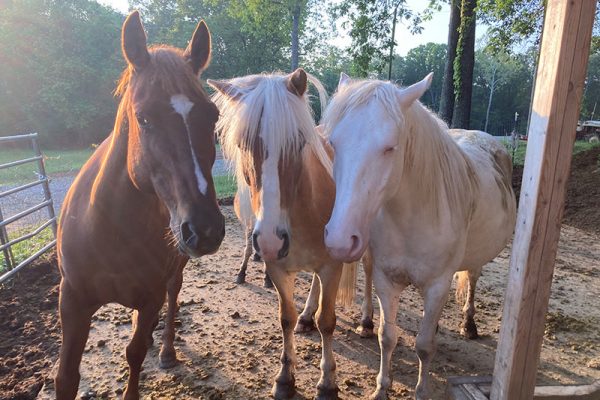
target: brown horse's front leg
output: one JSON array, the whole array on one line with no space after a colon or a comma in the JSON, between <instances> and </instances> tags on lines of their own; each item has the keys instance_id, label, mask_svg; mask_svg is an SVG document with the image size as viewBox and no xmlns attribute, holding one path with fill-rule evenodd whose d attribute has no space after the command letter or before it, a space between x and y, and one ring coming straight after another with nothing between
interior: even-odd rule
<instances>
[{"instance_id":1,"label":"brown horse's front leg","mask_svg":"<svg viewBox=\"0 0 600 400\"><path fill-rule=\"evenodd\" d=\"M321 284L321 292L318 311L316 316L317 326L321 335L322 342L321 376L317 388L317 399L323 400L328 399L337 399L339 390L336 381L336 364L332 348L333 334L336 325L335 304L336 296L342 269L342 265L327 265L320 270L319 277Z\"/></svg>"},{"instance_id":2,"label":"brown horse's front leg","mask_svg":"<svg viewBox=\"0 0 600 400\"><path fill-rule=\"evenodd\" d=\"M80 379L79 368L82 356L89 333L91 318L97 307L86 307L77 292L70 287L63 278L60 287L59 312L62 330L62 344L60 349L58 373L55 378L55 387L57 400L72 400L76 398Z\"/></svg>"},{"instance_id":3,"label":"brown horse's front leg","mask_svg":"<svg viewBox=\"0 0 600 400\"><path fill-rule=\"evenodd\" d=\"M167 310L162 338L162 346L159 355L159 366L163 369L168 369L174 367L177 363L177 358L174 346L175 330L175 318L179 309L178 302L178 296L182 286L183 278L183 270L185 263L179 267L171 279L169 280L167 288Z\"/></svg>"},{"instance_id":4,"label":"brown horse's front leg","mask_svg":"<svg viewBox=\"0 0 600 400\"><path fill-rule=\"evenodd\" d=\"M139 378L142 364L144 360L149 347L148 336L152 329L158 313L161 307L161 301L154 304L148 304L143 308L138 310L134 333L131 341L126 349L126 356L129 366L129 377L127 387L123 395L124 400L139 400Z\"/></svg>"},{"instance_id":5,"label":"brown horse's front leg","mask_svg":"<svg viewBox=\"0 0 600 400\"><path fill-rule=\"evenodd\" d=\"M296 358L293 331L297 318L297 314L293 300L295 273L290 273L277 267L271 268L267 265L268 272L278 292L279 300L280 321L283 334L283 349L281 357L281 368L275 379L275 382L272 389L272 394L275 399L288 399L294 396L295 392L295 379L294 375L296 363Z\"/></svg>"}]
</instances>

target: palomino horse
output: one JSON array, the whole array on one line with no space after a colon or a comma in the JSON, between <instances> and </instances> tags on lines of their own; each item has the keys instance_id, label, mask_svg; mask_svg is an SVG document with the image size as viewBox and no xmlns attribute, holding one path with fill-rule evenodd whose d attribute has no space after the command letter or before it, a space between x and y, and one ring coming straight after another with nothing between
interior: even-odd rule
<instances>
[{"instance_id":1,"label":"palomino horse","mask_svg":"<svg viewBox=\"0 0 600 400\"><path fill-rule=\"evenodd\" d=\"M419 377L415 392L418 399L429 398L429 368L436 348L435 335L439 319L450 289L453 276L459 270L457 293L469 290L464 308L465 323L461 331L472 338L477 335L474 320L474 291L481 269L503 249L513 232L516 209L515 199L511 184L512 165L505 148L489 135L478 131L452 130L417 101L430 85L431 74L422 81L403 90L388 82L374 81L351 81L343 74L337 92L324 118L325 132L335 150L334 177L336 184L335 206L325 232L325 242L330 254L337 260L348 262L358 259L368 246L372 253L374 268L373 278L381 312L379 335L381 362L374 399L384 399L391 384L390 370L392 353L397 343L396 320L400 293L409 283L419 288L424 299L423 319L416 340L416 348L419 360Z\"/></svg>"},{"instance_id":2,"label":"palomino horse","mask_svg":"<svg viewBox=\"0 0 600 400\"><path fill-rule=\"evenodd\" d=\"M139 374L162 306L168 291L168 311L160 356L161 366L170 366L177 362L173 342L177 296L182 283L182 270L188 259L217 251L224 236L224 219L218 207L211 172L215 157L214 130L219 111L203 91L197 76L207 65L210 55L210 34L204 22L200 22L187 49L183 51L168 47L147 48L145 35L138 13L134 11L123 24L122 47L128 64L116 91L122 96L112 134L103 142L82 169L69 191L63 206L58 237L58 251L61 276L59 309L62 328L62 341L58 371L55 382L57 399L75 399L80 378L79 366L89 331L92 315L102 305L113 302L135 309L133 337L125 352L129 366L129 380L124 395L125 399L139 399Z\"/></svg>"},{"instance_id":3,"label":"palomino horse","mask_svg":"<svg viewBox=\"0 0 600 400\"><path fill-rule=\"evenodd\" d=\"M250 195L250 190L243 180L238 179L237 184L238 188L234 200L234 209L239 221L242 223L245 229L245 237L246 241L243 258L236 279L236 283L241 284L246 283L246 273L249 260L253 252L252 237L255 221L255 217L252 209ZM272 288L273 285L265 269L264 278L264 288ZM255 253L255 261L261 261L259 256Z\"/></svg>"},{"instance_id":4,"label":"palomino horse","mask_svg":"<svg viewBox=\"0 0 600 400\"><path fill-rule=\"evenodd\" d=\"M323 231L333 206L335 189L331 173L331 157L316 129L306 94L308 76L301 68L291 74L254 75L226 81L207 81L218 91L213 97L222 114L216 129L220 132L223 151L226 157L235 163L236 175L245 181L250 188L253 212L256 218L253 236L254 246L265 262L268 273L278 291L283 342L280 370L275 380L272 393L275 398L291 398L294 394L296 357L293 334L294 326L298 323L297 330L304 330L303 324L312 325L312 314L316 313L316 324L322 338L321 376L317 388L317 398L337 398L336 366L332 348L332 338L336 323L335 300L343 269L347 278L339 286L341 292L353 294L356 266L346 266L330 257L324 244ZM314 272L318 278L313 280L313 289L309 298L319 297L318 310L310 309L310 301L298 320L293 298L295 276L300 269ZM314 78L310 79L316 87L323 88Z\"/></svg>"}]
</instances>

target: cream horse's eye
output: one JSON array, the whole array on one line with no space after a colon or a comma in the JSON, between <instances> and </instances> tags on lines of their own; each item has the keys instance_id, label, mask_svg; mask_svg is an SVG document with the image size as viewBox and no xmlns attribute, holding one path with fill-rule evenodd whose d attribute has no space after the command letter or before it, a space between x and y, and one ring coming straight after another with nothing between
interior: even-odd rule
<instances>
[{"instance_id":1,"label":"cream horse's eye","mask_svg":"<svg viewBox=\"0 0 600 400\"><path fill-rule=\"evenodd\" d=\"M396 150L398 146L394 146L390 147L387 147L384 151L384 155L388 155L392 153Z\"/></svg>"}]
</instances>

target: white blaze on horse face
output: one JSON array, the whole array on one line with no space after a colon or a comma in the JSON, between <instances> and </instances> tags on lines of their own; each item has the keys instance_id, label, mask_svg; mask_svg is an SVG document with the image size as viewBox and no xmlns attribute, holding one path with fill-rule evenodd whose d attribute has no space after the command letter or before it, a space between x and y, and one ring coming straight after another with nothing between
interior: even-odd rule
<instances>
[{"instance_id":1,"label":"white blaze on horse face","mask_svg":"<svg viewBox=\"0 0 600 400\"><path fill-rule=\"evenodd\" d=\"M326 245L332 257L348 262L360 258L368 245L370 224L386 196L387 185L399 150L398 141L398 127L380 108L370 103L353 111L340 121L330 136L330 140L335 149L334 168L334 178L336 186L336 197L332 215L327 225Z\"/></svg>"},{"instance_id":2,"label":"white blaze on horse face","mask_svg":"<svg viewBox=\"0 0 600 400\"><path fill-rule=\"evenodd\" d=\"M182 94L171 96L171 105L176 112L182 116L186 129L192 157L197 184L200 191L204 196L207 193L208 183L201 170L195 153L193 148L190 131L187 118L189 113L193 107L193 103L188 98L188 97Z\"/></svg>"},{"instance_id":3,"label":"white blaze on horse face","mask_svg":"<svg viewBox=\"0 0 600 400\"><path fill-rule=\"evenodd\" d=\"M278 166L279 154L275 151L267 151L268 157L263 161L261 178L262 182L261 199L261 205L256 217L257 219L255 229L259 234L257 239L261 255L265 261L273 261L277 259L279 251L282 247L284 242L277 234L278 230L287 228L287 224L282 219L283 215L280 203L281 196Z\"/></svg>"}]
</instances>

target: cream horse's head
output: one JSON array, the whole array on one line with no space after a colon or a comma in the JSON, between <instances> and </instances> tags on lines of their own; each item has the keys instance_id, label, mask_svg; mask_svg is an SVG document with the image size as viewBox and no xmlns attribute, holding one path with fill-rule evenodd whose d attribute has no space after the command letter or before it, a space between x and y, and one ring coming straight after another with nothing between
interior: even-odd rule
<instances>
[{"instance_id":1,"label":"cream horse's head","mask_svg":"<svg viewBox=\"0 0 600 400\"><path fill-rule=\"evenodd\" d=\"M376 81L352 81L347 75L342 74L337 91L325 115L323 122L325 133L334 149L334 178L336 186L336 197L332 215L325 229L325 243L331 256L341 261L348 262L359 260L368 245L370 226L374 217L380 209L382 204L396 192L401 175L408 137L404 134L406 110L429 88L432 78L431 73L421 81L407 88L400 88L390 82Z\"/></svg>"}]
</instances>

